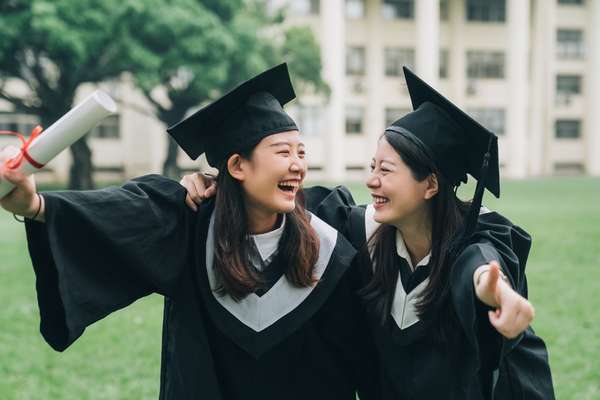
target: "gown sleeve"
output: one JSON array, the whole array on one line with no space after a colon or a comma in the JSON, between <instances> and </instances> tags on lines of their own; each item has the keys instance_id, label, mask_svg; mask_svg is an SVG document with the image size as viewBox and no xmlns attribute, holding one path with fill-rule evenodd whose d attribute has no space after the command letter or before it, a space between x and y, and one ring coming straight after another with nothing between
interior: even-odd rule
<instances>
[{"instance_id":1,"label":"gown sleeve","mask_svg":"<svg viewBox=\"0 0 600 400\"><path fill-rule=\"evenodd\" d=\"M46 203L45 224L27 220L26 227L28 246L36 278L36 287L41 319L40 330L46 341L57 351L63 351L81 335L87 326L153 292L169 295L175 291L187 259L191 217L184 204L185 189L175 182L156 175L150 175L132 180L123 186L91 191L69 191L43 193Z\"/></svg>"},{"instance_id":2,"label":"gown sleeve","mask_svg":"<svg viewBox=\"0 0 600 400\"><path fill-rule=\"evenodd\" d=\"M321 186L316 186L303 189L307 209L331 226L347 238L349 237L349 216L356 204L349 190L343 186L338 186L332 189Z\"/></svg>"},{"instance_id":3,"label":"gown sleeve","mask_svg":"<svg viewBox=\"0 0 600 400\"><path fill-rule=\"evenodd\" d=\"M487 311L491 309L477 299L473 285L473 273L480 266L495 260L499 262L502 270L507 277L512 287L521 295L527 297L527 287L524 273L525 265L531 244L531 238L526 232L496 212L480 215L476 232L473 237L471 243L459 254L451 270L451 294L455 311L473 355L467 368L474 374L478 372L494 371L494 382L491 382L493 388L498 378L498 372L507 354L520 345L526 334L525 332L513 339L508 339L499 334L491 325L488 320Z\"/></svg>"}]
</instances>

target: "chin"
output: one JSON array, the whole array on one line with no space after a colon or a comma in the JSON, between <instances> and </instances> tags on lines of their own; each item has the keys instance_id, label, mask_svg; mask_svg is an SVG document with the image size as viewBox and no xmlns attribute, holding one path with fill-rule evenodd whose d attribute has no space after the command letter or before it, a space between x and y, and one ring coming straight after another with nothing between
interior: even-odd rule
<instances>
[{"instance_id":1,"label":"chin","mask_svg":"<svg viewBox=\"0 0 600 400\"><path fill-rule=\"evenodd\" d=\"M281 204L279 208L279 213L289 213L294 211L296 206L295 201L290 203L285 204Z\"/></svg>"},{"instance_id":2,"label":"chin","mask_svg":"<svg viewBox=\"0 0 600 400\"><path fill-rule=\"evenodd\" d=\"M373 215L373 219L380 224L389 223L391 222L391 219L387 217L386 217L385 213L380 213L382 212L375 211L375 212Z\"/></svg>"}]
</instances>

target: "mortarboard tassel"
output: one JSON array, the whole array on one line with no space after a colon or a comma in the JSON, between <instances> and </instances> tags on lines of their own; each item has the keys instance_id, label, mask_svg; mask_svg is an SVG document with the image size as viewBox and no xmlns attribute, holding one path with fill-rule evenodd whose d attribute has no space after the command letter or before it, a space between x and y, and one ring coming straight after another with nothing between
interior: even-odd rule
<instances>
[{"instance_id":1,"label":"mortarboard tassel","mask_svg":"<svg viewBox=\"0 0 600 400\"><path fill-rule=\"evenodd\" d=\"M474 232L476 227L480 211L489 168L489 161L491 157L491 148L494 136L490 136L486 153L484 154L483 161L476 187L475 193L464 224L462 231L453 242L449 249L450 258L453 262L467 244Z\"/></svg>"}]
</instances>

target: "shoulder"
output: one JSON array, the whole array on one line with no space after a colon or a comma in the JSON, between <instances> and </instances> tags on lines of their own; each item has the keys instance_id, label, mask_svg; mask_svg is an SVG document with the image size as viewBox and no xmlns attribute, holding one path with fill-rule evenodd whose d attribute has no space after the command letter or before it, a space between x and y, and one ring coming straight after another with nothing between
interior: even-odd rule
<instances>
[{"instance_id":1,"label":"shoulder","mask_svg":"<svg viewBox=\"0 0 600 400\"><path fill-rule=\"evenodd\" d=\"M316 215L308 211L306 213L309 215L311 227L315 230L319 239L319 258L317 263L324 267L328 264L336 264L346 269L351 263L356 253L354 248L349 241L334 228Z\"/></svg>"}]
</instances>

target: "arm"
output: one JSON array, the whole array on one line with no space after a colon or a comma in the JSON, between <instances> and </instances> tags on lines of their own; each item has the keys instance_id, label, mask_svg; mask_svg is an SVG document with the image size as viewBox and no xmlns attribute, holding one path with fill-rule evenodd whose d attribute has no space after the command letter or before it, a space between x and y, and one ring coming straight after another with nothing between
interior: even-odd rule
<instances>
[{"instance_id":1,"label":"arm","mask_svg":"<svg viewBox=\"0 0 600 400\"><path fill-rule=\"evenodd\" d=\"M332 189L326 188L322 186L316 186L308 188L303 188L302 192L306 203L306 209L313 213L330 225L347 238L349 238L349 228L348 223L351 210L356 206L353 197L347 188L343 186L338 186ZM215 195L217 188L214 178L200 173L194 173L183 176L180 183L187 191L185 202L190 209L197 211L197 207L206 199Z\"/></svg>"}]
</instances>

